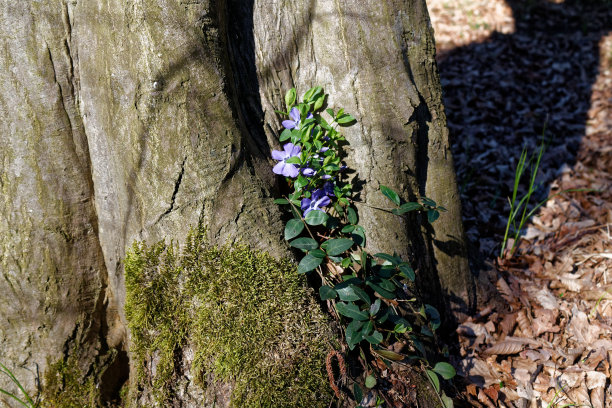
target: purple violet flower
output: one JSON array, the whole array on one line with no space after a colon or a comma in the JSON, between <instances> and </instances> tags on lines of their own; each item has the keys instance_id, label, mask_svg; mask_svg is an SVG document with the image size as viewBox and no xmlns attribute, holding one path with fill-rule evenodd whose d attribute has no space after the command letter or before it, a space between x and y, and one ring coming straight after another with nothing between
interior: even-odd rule
<instances>
[{"instance_id":1,"label":"purple violet flower","mask_svg":"<svg viewBox=\"0 0 612 408\"><path fill-rule=\"evenodd\" d=\"M303 214L305 217L307 213L313 210L320 210L331 203L330 199L325 193L322 189L316 189L312 194L311 199L307 198L302 199L301 203L301 207L304 212Z\"/></svg>"},{"instance_id":2,"label":"purple violet flower","mask_svg":"<svg viewBox=\"0 0 612 408\"><path fill-rule=\"evenodd\" d=\"M323 190L327 196L335 196L334 191L334 185L332 182L328 181L323 186Z\"/></svg>"},{"instance_id":3,"label":"purple violet flower","mask_svg":"<svg viewBox=\"0 0 612 408\"><path fill-rule=\"evenodd\" d=\"M273 173L280 175L293 178L297 177L299 173L298 167L295 165L290 163L286 163L286 160L292 157L299 156L302 147L291 144L293 143L288 143L283 146L284 151L272 150L272 158L279 161L273 168Z\"/></svg>"},{"instance_id":4,"label":"purple violet flower","mask_svg":"<svg viewBox=\"0 0 612 408\"><path fill-rule=\"evenodd\" d=\"M295 107L293 107L290 112L289 115L290 119L288 120L283 121L282 124L286 129L300 128L300 124L301 116L299 110ZM312 113L309 113L305 119L309 119L313 117Z\"/></svg>"},{"instance_id":5,"label":"purple violet flower","mask_svg":"<svg viewBox=\"0 0 612 408\"><path fill-rule=\"evenodd\" d=\"M305 176L309 177L315 175L316 173L314 169L308 167L304 167L306 168L301 169L302 174Z\"/></svg>"}]
</instances>

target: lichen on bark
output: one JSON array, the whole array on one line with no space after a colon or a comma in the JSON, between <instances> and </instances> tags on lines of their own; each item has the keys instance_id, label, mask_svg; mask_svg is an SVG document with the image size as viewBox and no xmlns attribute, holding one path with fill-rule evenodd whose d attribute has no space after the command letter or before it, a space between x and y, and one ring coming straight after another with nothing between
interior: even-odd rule
<instances>
[{"instance_id":1,"label":"lichen on bark","mask_svg":"<svg viewBox=\"0 0 612 408\"><path fill-rule=\"evenodd\" d=\"M136 242L125 258L126 282L126 316L131 335L133 365L136 376L131 385L129 401L134 405L149 404L166 407L177 401L186 402L198 394L208 403L236 407L326 407L332 398L324 367L326 351L337 342L332 329L301 277L296 272L294 264L288 260L278 260L264 252L253 250L242 244L214 246L205 239L205 231L201 227L190 233L182 250L171 244L160 242L151 246Z\"/></svg>"}]
</instances>

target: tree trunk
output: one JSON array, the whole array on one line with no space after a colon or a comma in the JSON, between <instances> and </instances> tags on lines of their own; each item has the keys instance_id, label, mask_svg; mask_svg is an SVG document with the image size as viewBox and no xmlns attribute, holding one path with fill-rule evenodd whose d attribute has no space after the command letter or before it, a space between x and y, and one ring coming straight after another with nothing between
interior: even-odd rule
<instances>
[{"instance_id":1,"label":"tree trunk","mask_svg":"<svg viewBox=\"0 0 612 408\"><path fill-rule=\"evenodd\" d=\"M33 2L5 2L2 7L0 37L3 44L0 99L3 113L0 151L2 199L0 204L1 254L0 342L3 360L32 392L35 388L34 366L43 374L56 362L75 358L82 373L92 372L109 400L127 378L130 341L125 313L125 284L122 260L133 241L183 240L190 226L206 224L210 240L220 243L242 240L277 257L289 255L282 233L281 212L272 202L281 181L270 171L269 150L278 147L279 116L273 110L283 108L283 92L294 85L300 92L319 84L330 94L329 105L344 108L358 119L358 125L346 129L348 166L355 170L355 181L361 188L358 207L371 250L396 251L412 261L426 291L446 294L447 306L462 312L473 304L473 291L465 254L459 202L434 56L433 36L424 0L364 1L309 0L304 2L102 0L98 2L48 0ZM449 210L432 226L415 217L404 220L375 208L390 207L378 190L381 184L394 188L409 200L425 194ZM9 386L2 377L0 387Z\"/></svg>"}]
</instances>

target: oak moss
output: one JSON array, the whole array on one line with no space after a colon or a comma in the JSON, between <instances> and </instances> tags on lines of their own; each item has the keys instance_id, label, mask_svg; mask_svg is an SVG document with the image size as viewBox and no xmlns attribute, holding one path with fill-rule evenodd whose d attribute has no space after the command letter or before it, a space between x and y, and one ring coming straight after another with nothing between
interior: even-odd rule
<instances>
[{"instance_id":1,"label":"oak moss","mask_svg":"<svg viewBox=\"0 0 612 408\"><path fill-rule=\"evenodd\" d=\"M174 245L161 242L149 247L137 242L125 258L126 284L126 315L131 334L132 361L137 370L136 389L152 388L158 404L168 403L174 394L173 385L185 369L180 360L185 348L193 350L191 365L187 369L204 390L215 383L232 385L230 407L324 407L329 404L331 393L324 368L326 352L335 341L332 329L292 263L287 260L278 260L264 252L252 250L244 245L216 247L206 241L202 227L190 233L183 250L179 252ZM153 359L157 361L154 371L146 364Z\"/></svg>"},{"instance_id":2,"label":"oak moss","mask_svg":"<svg viewBox=\"0 0 612 408\"><path fill-rule=\"evenodd\" d=\"M42 393L42 399L41 407L46 408L53 408L57 407L68 408L95 408L100 406L100 393L93 376L86 376L84 377L75 357L70 357L66 360L60 360L55 363L50 365L45 372L44 381L45 386Z\"/></svg>"}]
</instances>

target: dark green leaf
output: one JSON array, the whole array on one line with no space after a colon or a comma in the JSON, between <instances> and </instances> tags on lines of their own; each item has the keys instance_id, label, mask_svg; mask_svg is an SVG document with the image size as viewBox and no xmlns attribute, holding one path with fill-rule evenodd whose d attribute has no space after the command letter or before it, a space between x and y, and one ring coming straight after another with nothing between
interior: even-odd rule
<instances>
[{"instance_id":1,"label":"dark green leaf","mask_svg":"<svg viewBox=\"0 0 612 408\"><path fill-rule=\"evenodd\" d=\"M314 239L306 237L301 237L303 238L298 238L290 242L290 246L300 249L305 250L312 250L318 248L318 244Z\"/></svg>"},{"instance_id":2,"label":"dark green leaf","mask_svg":"<svg viewBox=\"0 0 612 408\"><path fill-rule=\"evenodd\" d=\"M355 286L353 285L345 285L344 283L337 285L336 284L335 290L337 291L339 298L343 301L355 301L360 299L358 295L356 294L354 290Z\"/></svg>"},{"instance_id":3,"label":"dark green leaf","mask_svg":"<svg viewBox=\"0 0 612 408\"><path fill-rule=\"evenodd\" d=\"M305 219L306 223L313 226L322 224L327 220L328 216L326 213L320 210L312 210L306 214Z\"/></svg>"},{"instance_id":4,"label":"dark green leaf","mask_svg":"<svg viewBox=\"0 0 612 408\"><path fill-rule=\"evenodd\" d=\"M433 371L434 371L445 379L448 380L453 378L456 374L456 372L453 366L448 363L444 362L438 362L433 369Z\"/></svg>"},{"instance_id":5,"label":"dark green leaf","mask_svg":"<svg viewBox=\"0 0 612 408\"><path fill-rule=\"evenodd\" d=\"M426 372L427 375L434 387L437 393L441 392L440 391L440 384L439 379L436 373L428 369Z\"/></svg>"},{"instance_id":6,"label":"dark green leaf","mask_svg":"<svg viewBox=\"0 0 612 408\"><path fill-rule=\"evenodd\" d=\"M365 337L367 341L371 344L372 344L376 345L381 343L383 339L383 335L379 332L378 331L374 331L374 332L372 335L368 336Z\"/></svg>"},{"instance_id":7,"label":"dark green leaf","mask_svg":"<svg viewBox=\"0 0 612 408\"><path fill-rule=\"evenodd\" d=\"M377 253L373 256L382 259L389 262L393 265L397 265L400 261L401 263L401 258L398 262L398 260L395 256L385 253Z\"/></svg>"},{"instance_id":8,"label":"dark green leaf","mask_svg":"<svg viewBox=\"0 0 612 408\"><path fill-rule=\"evenodd\" d=\"M327 108L326 111L332 118L335 117L335 113L334 112L331 108Z\"/></svg>"},{"instance_id":9,"label":"dark green leaf","mask_svg":"<svg viewBox=\"0 0 612 408\"><path fill-rule=\"evenodd\" d=\"M367 376L365 382L366 387L371 389L371 388L375 387L377 382L375 377L371 374Z\"/></svg>"},{"instance_id":10,"label":"dark green leaf","mask_svg":"<svg viewBox=\"0 0 612 408\"><path fill-rule=\"evenodd\" d=\"M309 254L307 254L299 263L297 272L301 274L303 274L311 271L321 264L322 260L321 258L317 258Z\"/></svg>"},{"instance_id":11,"label":"dark green leaf","mask_svg":"<svg viewBox=\"0 0 612 408\"><path fill-rule=\"evenodd\" d=\"M328 286L324 285L319 288L320 299L324 300L333 299L335 298L337 294L335 290Z\"/></svg>"},{"instance_id":12,"label":"dark green leaf","mask_svg":"<svg viewBox=\"0 0 612 408\"><path fill-rule=\"evenodd\" d=\"M425 197L421 197L421 202L422 200L423 204L431 207L436 207L436 202L433 200L429 198Z\"/></svg>"},{"instance_id":13,"label":"dark green leaf","mask_svg":"<svg viewBox=\"0 0 612 408\"><path fill-rule=\"evenodd\" d=\"M309 254L318 258L325 258L326 254L325 252L319 249L309 250Z\"/></svg>"},{"instance_id":14,"label":"dark green leaf","mask_svg":"<svg viewBox=\"0 0 612 408\"><path fill-rule=\"evenodd\" d=\"M399 208L396 209L392 209L392 213L398 215L400 215L406 212L418 210L422 210L423 208L421 204L414 202L403 203Z\"/></svg>"},{"instance_id":15,"label":"dark green leaf","mask_svg":"<svg viewBox=\"0 0 612 408\"><path fill-rule=\"evenodd\" d=\"M384 289L377 284L370 281L369 281L365 284L369 286L383 297L389 299L393 299L395 298L395 294Z\"/></svg>"},{"instance_id":16,"label":"dark green leaf","mask_svg":"<svg viewBox=\"0 0 612 408\"><path fill-rule=\"evenodd\" d=\"M350 233L354 231L355 230L355 226L353 225L346 225L346 226L342 228L341 232L344 233Z\"/></svg>"},{"instance_id":17,"label":"dark green leaf","mask_svg":"<svg viewBox=\"0 0 612 408\"><path fill-rule=\"evenodd\" d=\"M380 309L381 303L380 299L376 299L376 301L370 306L370 310L369 312L371 316L375 316L377 314Z\"/></svg>"},{"instance_id":18,"label":"dark green leaf","mask_svg":"<svg viewBox=\"0 0 612 408\"><path fill-rule=\"evenodd\" d=\"M427 215L429 223L432 223L438 219L440 215L439 211L435 210L428 210L427 213Z\"/></svg>"},{"instance_id":19,"label":"dark green leaf","mask_svg":"<svg viewBox=\"0 0 612 408\"><path fill-rule=\"evenodd\" d=\"M288 240L292 239L297 236L302 232L304 228L304 222L300 219L295 218L288 221L285 227L284 234L285 239Z\"/></svg>"},{"instance_id":20,"label":"dark green leaf","mask_svg":"<svg viewBox=\"0 0 612 408\"><path fill-rule=\"evenodd\" d=\"M401 263L399 266L401 276L414 282L415 280L415 275L414 271L408 263Z\"/></svg>"},{"instance_id":21,"label":"dark green leaf","mask_svg":"<svg viewBox=\"0 0 612 408\"><path fill-rule=\"evenodd\" d=\"M361 331L363 338L367 338L372 332L373 328L374 330L374 325L372 321L367 321L363 327Z\"/></svg>"},{"instance_id":22,"label":"dark green leaf","mask_svg":"<svg viewBox=\"0 0 612 408\"><path fill-rule=\"evenodd\" d=\"M363 392L360 387L357 383L354 383L353 388L353 392L355 401L358 403L362 401L363 397Z\"/></svg>"},{"instance_id":23,"label":"dark green leaf","mask_svg":"<svg viewBox=\"0 0 612 408\"><path fill-rule=\"evenodd\" d=\"M288 90L285 95L285 102L287 107L290 108L296 101L296 89L294 88L292 88Z\"/></svg>"},{"instance_id":24,"label":"dark green leaf","mask_svg":"<svg viewBox=\"0 0 612 408\"><path fill-rule=\"evenodd\" d=\"M278 198L280 199L275 199L274 202L276 204L284 205L289 204L289 201L283 198Z\"/></svg>"},{"instance_id":25,"label":"dark green leaf","mask_svg":"<svg viewBox=\"0 0 612 408\"><path fill-rule=\"evenodd\" d=\"M351 237L355 243L359 246L365 246L366 243L365 232L364 228L358 225L357 225L351 236Z\"/></svg>"},{"instance_id":26,"label":"dark green leaf","mask_svg":"<svg viewBox=\"0 0 612 408\"><path fill-rule=\"evenodd\" d=\"M386 186L382 185L380 187L382 193L394 203L398 206L400 205L400 199L397 193L393 190Z\"/></svg>"},{"instance_id":27,"label":"dark green leaf","mask_svg":"<svg viewBox=\"0 0 612 408\"><path fill-rule=\"evenodd\" d=\"M360 310L359 307L351 303L338 302L336 304L336 308L339 314L343 315L347 317L352 318L356 320L364 320L364 321L369 319L369 315L365 312Z\"/></svg>"},{"instance_id":28,"label":"dark green leaf","mask_svg":"<svg viewBox=\"0 0 612 408\"><path fill-rule=\"evenodd\" d=\"M358 344L363 338L360 330L364 323L364 321L354 320L350 323L349 323L345 330L345 334L347 343L351 351L357 343Z\"/></svg>"},{"instance_id":29,"label":"dark green leaf","mask_svg":"<svg viewBox=\"0 0 612 408\"><path fill-rule=\"evenodd\" d=\"M442 391L441 399L445 408L454 408L454 404L452 399L449 397L443 392Z\"/></svg>"},{"instance_id":30,"label":"dark green leaf","mask_svg":"<svg viewBox=\"0 0 612 408\"><path fill-rule=\"evenodd\" d=\"M348 207L347 212L348 221L352 224L357 224L358 220L357 214L355 210L351 207Z\"/></svg>"},{"instance_id":31,"label":"dark green leaf","mask_svg":"<svg viewBox=\"0 0 612 408\"><path fill-rule=\"evenodd\" d=\"M330 239L325 242L325 249L328 255L332 256L336 256L341 254L352 247L354 243L353 240L345 238L340 238L336 239Z\"/></svg>"}]
</instances>

